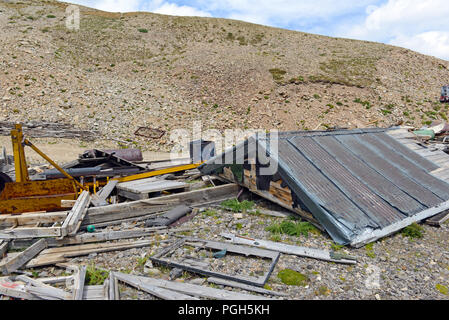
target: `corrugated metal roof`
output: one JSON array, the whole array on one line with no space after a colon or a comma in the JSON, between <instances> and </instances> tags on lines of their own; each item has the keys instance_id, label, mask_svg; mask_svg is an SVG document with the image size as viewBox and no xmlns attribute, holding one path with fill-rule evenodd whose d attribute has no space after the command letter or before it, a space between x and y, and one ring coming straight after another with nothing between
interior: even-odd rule
<instances>
[{"instance_id":1,"label":"corrugated metal roof","mask_svg":"<svg viewBox=\"0 0 449 320\"><path fill-rule=\"evenodd\" d=\"M336 242L355 245L389 233L427 215L440 212L449 206L449 184L431 175L430 171L437 169L437 165L417 154L380 130L358 130L327 132L292 132L280 134L278 140L277 160L279 165L278 173L303 204L323 226ZM376 230L375 237L369 234Z\"/></svg>"}]
</instances>

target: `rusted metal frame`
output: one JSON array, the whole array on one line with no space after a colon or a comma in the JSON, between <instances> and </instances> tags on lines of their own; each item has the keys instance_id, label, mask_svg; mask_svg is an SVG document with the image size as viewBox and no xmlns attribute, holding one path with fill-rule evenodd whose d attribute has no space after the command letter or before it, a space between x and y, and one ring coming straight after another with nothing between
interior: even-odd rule
<instances>
[{"instance_id":1,"label":"rusted metal frame","mask_svg":"<svg viewBox=\"0 0 449 320\"><path fill-rule=\"evenodd\" d=\"M149 258L155 263L188 271L193 273L202 274L211 277L215 277L238 282L259 287L263 287L268 280L280 256L280 253L262 249L246 247L225 243L192 238L187 237L178 240L171 246L163 250L159 253ZM271 259L271 264L268 271L263 276L259 277L239 276L216 272L193 265L185 263L172 261L168 258L164 258L185 244L196 246L207 249L220 250L226 249L229 253L234 253L246 256L252 255L262 258Z\"/></svg>"}]
</instances>

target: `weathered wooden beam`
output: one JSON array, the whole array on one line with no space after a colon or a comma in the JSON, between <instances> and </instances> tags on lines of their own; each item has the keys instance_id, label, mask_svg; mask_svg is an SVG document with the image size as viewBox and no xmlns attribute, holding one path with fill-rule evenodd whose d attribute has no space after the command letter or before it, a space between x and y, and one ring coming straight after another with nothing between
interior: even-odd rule
<instances>
[{"instance_id":1,"label":"weathered wooden beam","mask_svg":"<svg viewBox=\"0 0 449 320\"><path fill-rule=\"evenodd\" d=\"M8 250L9 248L9 242L7 241L0 240L0 262L1 260Z\"/></svg>"},{"instance_id":2,"label":"weathered wooden beam","mask_svg":"<svg viewBox=\"0 0 449 320\"><path fill-rule=\"evenodd\" d=\"M10 240L19 239L41 238L54 237L61 237L61 227L51 227L47 228L43 227L41 228L17 228L0 232L0 239Z\"/></svg>"},{"instance_id":3,"label":"weathered wooden beam","mask_svg":"<svg viewBox=\"0 0 449 320\"><path fill-rule=\"evenodd\" d=\"M287 254L295 255L305 257L327 261L332 262L346 264L356 264L357 262L356 258L348 256L343 254L333 253L327 250L303 247L297 246L281 243L269 241L264 240L254 239L247 237L237 236L233 234L226 233L222 233L221 236L225 238L230 239L230 242L237 244L242 244L266 249Z\"/></svg>"},{"instance_id":4,"label":"weathered wooden beam","mask_svg":"<svg viewBox=\"0 0 449 320\"><path fill-rule=\"evenodd\" d=\"M158 197L150 199L136 201L107 206L103 207L91 208L88 211L88 217L103 213L117 213L142 209L147 209L153 206L168 205L175 206L181 204L192 206L200 205L206 203L234 198L238 195L240 188L237 184L228 184L220 186L192 191Z\"/></svg>"},{"instance_id":5,"label":"weathered wooden beam","mask_svg":"<svg viewBox=\"0 0 449 320\"><path fill-rule=\"evenodd\" d=\"M71 237L67 237L61 240L57 239L48 239L48 247L56 247L68 245L72 245L79 244L100 242L116 240L134 238L138 238L152 235L155 231L162 230L166 229L166 227L155 227L151 228L147 228L131 230L117 231L110 231L91 233L86 233L78 235Z\"/></svg>"},{"instance_id":6,"label":"weathered wooden beam","mask_svg":"<svg viewBox=\"0 0 449 320\"><path fill-rule=\"evenodd\" d=\"M92 205L96 207L109 205L108 204L106 200L108 200L107 199L116 187L118 183L118 180L110 180L100 191L97 195L97 199L92 199Z\"/></svg>"},{"instance_id":7,"label":"weathered wooden beam","mask_svg":"<svg viewBox=\"0 0 449 320\"><path fill-rule=\"evenodd\" d=\"M91 253L99 253L112 251L116 251L149 246L153 245L156 242L153 240L146 240L142 241L132 241L112 243L99 243L79 245L65 247L46 249L40 255L29 261L26 265L27 268L32 268L66 262L67 259L79 256L89 255Z\"/></svg>"},{"instance_id":8,"label":"weathered wooden beam","mask_svg":"<svg viewBox=\"0 0 449 320\"><path fill-rule=\"evenodd\" d=\"M139 276L132 276L118 272L114 272L115 276L119 276L123 279L129 279L130 277L141 280L143 283L158 287L163 288L198 297L208 298L222 300L271 300L271 299L264 297L236 292L229 291L212 288L198 285L191 284L152 278Z\"/></svg>"},{"instance_id":9,"label":"weathered wooden beam","mask_svg":"<svg viewBox=\"0 0 449 320\"><path fill-rule=\"evenodd\" d=\"M273 291L258 287L245 284L242 283L223 279L214 277L210 277L206 279L208 282L216 284L221 285L237 288L262 294L270 295L275 296L287 296L287 294L282 293Z\"/></svg>"},{"instance_id":10,"label":"weathered wooden beam","mask_svg":"<svg viewBox=\"0 0 449 320\"><path fill-rule=\"evenodd\" d=\"M77 200L71 211L69 213L67 217L62 226L61 237L68 235L75 235L81 225L82 220L87 212L87 208L91 200L91 197L88 191L83 191Z\"/></svg>"},{"instance_id":11,"label":"weathered wooden beam","mask_svg":"<svg viewBox=\"0 0 449 320\"><path fill-rule=\"evenodd\" d=\"M86 266L82 266L80 267L76 267L75 270L75 274L73 275L74 279L73 296L73 300L81 300L83 299L84 285L86 273Z\"/></svg>"},{"instance_id":12,"label":"weathered wooden beam","mask_svg":"<svg viewBox=\"0 0 449 320\"><path fill-rule=\"evenodd\" d=\"M64 291L64 290L46 285L41 281L32 279L28 277L23 275L18 275L15 279L26 283L25 291L33 294L45 299L47 298L61 300L66 300L70 299L70 293Z\"/></svg>"},{"instance_id":13,"label":"weathered wooden beam","mask_svg":"<svg viewBox=\"0 0 449 320\"><path fill-rule=\"evenodd\" d=\"M14 215L8 214L0 215L0 228L9 228L13 226L29 226L34 225L37 223L43 223L43 224L59 222L63 222L68 215L68 211L63 211L61 212L34 213L26 213L19 215Z\"/></svg>"},{"instance_id":14,"label":"weathered wooden beam","mask_svg":"<svg viewBox=\"0 0 449 320\"><path fill-rule=\"evenodd\" d=\"M192 296L167 289L158 287L144 282L140 279L129 275L125 276L119 273L115 275L118 280L128 284L148 293L149 293L159 298L166 300L200 300L197 298Z\"/></svg>"},{"instance_id":15,"label":"weathered wooden beam","mask_svg":"<svg viewBox=\"0 0 449 320\"><path fill-rule=\"evenodd\" d=\"M8 296L13 298L29 300L41 300L43 299L33 294L29 293L25 291L25 285L21 283L15 282L11 282L8 278L4 277L5 278L0 278L0 295Z\"/></svg>"},{"instance_id":16,"label":"weathered wooden beam","mask_svg":"<svg viewBox=\"0 0 449 320\"><path fill-rule=\"evenodd\" d=\"M47 247L47 242L45 239L41 239L27 249L16 256L0 264L0 269L2 273L6 275L11 273L17 270L31 260L43 250Z\"/></svg>"}]
</instances>

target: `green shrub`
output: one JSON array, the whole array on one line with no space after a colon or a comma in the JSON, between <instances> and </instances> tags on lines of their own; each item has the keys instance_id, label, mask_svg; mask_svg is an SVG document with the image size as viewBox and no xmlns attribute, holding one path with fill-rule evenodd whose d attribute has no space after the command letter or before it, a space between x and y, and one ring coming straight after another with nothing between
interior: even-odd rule
<instances>
[{"instance_id":1,"label":"green shrub","mask_svg":"<svg viewBox=\"0 0 449 320\"><path fill-rule=\"evenodd\" d=\"M275 223L267 227L266 230L274 234L286 234L292 236L298 236L303 235L307 237L310 232L316 232L317 230L313 225L308 222L304 222L300 221L295 222L290 220L285 220L280 223Z\"/></svg>"},{"instance_id":2,"label":"green shrub","mask_svg":"<svg viewBox=\"0 0 449 320\"><path fill-rule=\"evenodd\" d=\"M230 199L221 203L221 205L224 209L229 210L235 212L245 212L254 208L254 202L245 200L241 202L237 199Z\"/></svg>"},{"instance_id":3,"label":"green shrub","mask_svg":"<svg viewBox=\"0 0 449 320\"><path fill-rule=\"evenodd\" d=\"M105 270L97 269L93 264L88 266L86 270L86 274L85 283L88 285L103 285L105 280L109 277L109 272Z\"/></svg>"},{"instance_id":4,"label":"green shrub","mask_svg":"<svg viewBox=\"0 0 449 320\"><path fill-rule=\"evenodd\" d=\"M419 225L416 222L412 224L403 229L401 232L404 236L411 238L423 238L423 235L424 231L423 227Z\"/></svg>"},{"instance_id":5,"label":"green shrub","mask_svg":"<svg viewBox=\"0 0 449 320\"><path fill-rule=\"evenodd\" d=\"M141 28L137 30L140 32L143 33L148 33L148 30L143 28Z\"/></svg>"}]
</instances>

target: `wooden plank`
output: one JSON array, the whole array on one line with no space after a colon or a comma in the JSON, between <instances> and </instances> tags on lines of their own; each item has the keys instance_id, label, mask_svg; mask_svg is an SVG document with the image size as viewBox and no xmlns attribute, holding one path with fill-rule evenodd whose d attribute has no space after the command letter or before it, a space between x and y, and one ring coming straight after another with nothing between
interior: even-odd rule
<instances>
[{"instance_id":1,"label":"wooden plank","mask_svg":"<svg viewBox=\"0 0 449 320\"><path fill-rule=\"evenodd\" d=\"M120 300L120 296L118 279L115 276L114 272L110 272L109 275L109 297L108 295L109 300Z\"/></svg>"},{"instance_id":2,"label":"wooden plank","mask_svg":"<svg viewBox=\"0 0 449 320\"><path fill-rule=\"evenodd\" d=\"M221 285L237 288L262 294L270 295L275 296L287 296L287 294L282 293L269 290L258 287L245 284L238 282L223 279L214 277L210 277L206 279L208 282L216 284Z\"/></svg>"},{"instance_id":3,"label":"wooden plank","mask_svg":"<svg viewBox=\"0 0 449 320\"><path fill-rule=\"evenodd\" d=\"M61 227L50 227L48 228L17 228L0 232L0 239L5 239L9 240L18 239L43 238L50 237L57 237L61 236Z\"/></svg>"},{"instance_id":4,"label":"wooden plank","mask_svg":"<svg viewBox=\"0 0 449 320\"><path fill-rule=\"evenodd\" d=\"M82 219L83 219L87 212L87 208L89 205L91 197L88 191L83 191L81 195L78 198L75 204L72 209L69 213L67 217L62 226L61 237L68 235L72 235L76 233L79 228L81 224Z\"/></svg>"},{"instance_id":5,"label":"wooden plank","mask_svg":"<svg viewBox=\"0 0 449 320\"><path fill-rule=\"evenodd\" d=\"M426 220L425 223L429 225L436 226L442 226L442 224L448 220L449 220L449 210L444 212L443 212L432 217Z\"/></svg>"},{"instance_id":6,"label":"wooden plank","mask_svg":"<svg viewBox=\"0 0 449 320\"><path fill-rule=\"evenodd\" d=\"M123 274L118 273L114 275L118 280L128 284L148 293L149 293L161 299L168 300L200 300L192 296L167 289L158 287L144 282L140 279L129 275L123 277Z\"/></svg>"},{"instance_id":7,"label":"wooden plank","mask_svg":"<svg viewBox=\"0 0 449 320\"><path fill-rule=\"evenodd\" d=\"M13 298L29 300L41 300L43 299L33 294L29 293L25 291L25 285L21 283L15 282L11 282L8 278L4 277L5 278L0 278L0 295L8 296Z\"/></svg>"},{"instance_id":8,"label":"wooden plank","mask_svg":"<svg viewBox=\"0 0 449 320\"><path fill-rule=\"evenodd\" d=\"M71 237L67 237L63 239L48 239L48 247L56 247L68 245L72 245L79 244L100 242L116 240L122 239L137 238L149 236L153 235L154 232L159 230L168 229L165 227L155 227L151 228L144 228L132 230L116 231L110 231L91 233L87 233Z\"/></svg>"},{"instance_id":9,"label":"wooden plank","mask_svg":"<svg viewBox=\"0 0 449 320\"><path fill-rule=\"evenodd\" d=\"M92 285L88 286L84 286L84 289L83 293L81 301L82 300L105 300L104 291L104 286L102 285Z\"/></svg>"},{"instance_id":10,"label":"wooden plank","mask_svg":"<svg viewBox=\"0 0 449 320\"><path fill-rule=\"evenodd\" d=\"M44 239L40 239L40 240L16 256L14 258L4 262L5 263L0 264L0 269L2 273L6 275L11 273L17 270L31 260L43 250L47 247L47 241Z\"/></svg>"},{"instance_id":11,"label":"wooden plank","mask_svg":"<svg viewBox=\"0 0 449 320\"><path fill-rule=\"evenodd\" d=\"M0 261L7 252L9 247L9 242L7 241L0 240Z\"/></svg>"},{"instance_id":12,"label":"wooden plank","mask_svg":"<svg viewBox=\"0 0 449 320\"><path fill-rule=\"evenodd\" d=\"M84 285L86 273L86 266L80 266L82 267L78 267L74 276L75 282L74 280L73 296L73 300L82 300L83 298L84 289Z\"/></svg>"},{"instance_id":13,"label":"wooden plank","mask_svg":"<svg viewBox=\"0 0 449 320\"><path fill-rule=\"evenodd\" d=\"M191 284L152 278L139 276L132 276L118 272L114 272L115 276L119 276L123 279L127 279L132 278L141 280L143 283L158 287L167 289L194 296L212 299L225 300L271 300L271 299L264 297L236 292L229 291L212 288L198 285Z\"/></svg>"},{"instance_id":14,"label":"wooden plank","mask_svg":"<svg viewBox=\"0 0 449 320\"><path fill-rule=\"evenodd\" d=\"M25 282L27 284L25 287L25 291L45 299L47 298L61 300L66 300L70 299L70 293L64 291L64 290L46 285L42 282L38 280L35 280L23 275L19 275L14 279Z\"/></svg>"},{"instance_id":15,"label":"wooden plank","mask_svg":"<svg viewBox=\"0 0 449 320\"><path fill-rule=\"evenodd\" d=\"M97 199L92 199L92 204L97 207L99 206L103 206L108 205L107 200L106 202L107 199L116 187L118 183L118 180L110 180L100 191L97 195Z\"/></svg>"},{"instance_id":16,"label":"wooden plank","mask_svg":"<svg viewBox=\"0 0 449 320\"><path fill-rule=\"evenodd\" d=\"M190 206L197 206L206 203L234 198L238 195L240 188L237 184L229 184L225 185L192 191L169 195L150 199L124 203L102 207L92 208L88 209L88 214L86 218L88 218L94 215L104 213L118 213L128 211L151 208L151 206L169 205L173 207L180 204L184 204Z\"/></svg>"},{"instance_id":17,"label":"wooden plank","mask_svg":"<svg viewBox=\"0 0 449 320\"><path fill-rule=\"evenodd\" d=\"M356 258L350 257L346 255L338 254L333 255L330 251L326 250L290 245L286 244L263 240L249 238L227 233L222 233L221 236L230 240L232 243L241 244L262 248L279 252L286 254L294 255L327 261L331 262L347 264L357 264Z\"/></svg>"},{"instance_id":18,"label":"wooden plank","mask_svg":"<svg viewBox=\"0 0 449 320\"><path fill-rule=\"evenodd\" d=\"M0 228L7 228L13 226L34 225L39 222L44 224L48 223L63 222L68 215L68 211L63 211L61 212L35 213L26 213L19 215L0 215Z\"/></svg>"},{"instance_id":19,"label":"wooden plank","mask_svg":"<svg viewBox=\"0 0 449 320\"><path fill-rule=\"evenodd\" d=\"M116 251L149 246L153 245L156 242L153 240L147 240L143 241L137 241L123 242L111 243L89 244L65 247L46 249L38 256L27 263L26 268L32 268L66 262L70 258L87 255L91 253L100 253L112 251Z\"/></svg>"}]
</instances>

